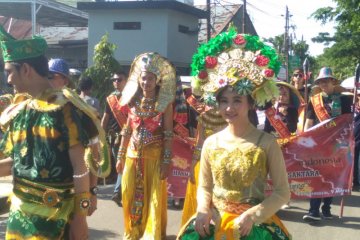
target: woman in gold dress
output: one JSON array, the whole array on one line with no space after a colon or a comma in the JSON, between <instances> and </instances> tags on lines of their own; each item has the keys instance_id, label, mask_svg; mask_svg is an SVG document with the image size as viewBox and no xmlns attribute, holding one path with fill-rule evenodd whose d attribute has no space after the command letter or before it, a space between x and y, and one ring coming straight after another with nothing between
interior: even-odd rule
<instances>
[{"instance_id":1,"label":"woman in gold dress","mask_svg":"<svg viewBox=\"0 0 360 240\"><path fill-rule=\"evenodd\" d=\"M172 155L171 146L173 131L173 109L172 104L175 97L176 86L175 71L172 65L164 58L156 53L144 53L135 58L132 64L128 80L125 86L120 104L128 107L128 120L121 133L123 137L121 143L118 154L118 159L116 167L118 172L123 173L122 180L122 199L124 214L124 239L165 239L166 235L167 211L167 194L166 179Z\"/></svg>"},{"instance_id":2,"label":"woman in gold dress","mask_svg":"<svg viewBox=\"0 0 360 240\"><path fill-rule=\"evenodd\" d=\"M258 37L244 34L239 34L231 27L228 32L222 33L201 47L193 58L192 72L199 81L199 86L203 91L204 98L217 104L221 115L227 123L227 128L207 138L204 143L201 154L196 217L191 218L178 235L178 239L196 239L200 236L204 239L248 239L290 239L289 233L275 214L278 209L289 200L290 194L284 160L281 150L273 136L257 129L252 125L249 119L249 112L255 104L260 106L278 95L278 90L273 79L280 66L275 50L261 42ZM272 180L273 190L269 196L265 196L265 188L268 174Z\"/></svg>"},{"instance_id":3,"label":"woman in gold dress","mask_svg":"<svg viewBox=\"0 0 360 240\"><path fill-rule=\"evenodd\" d=\"M225 128L227 124L216 109L213 108L206 111L199 115L198 120L196 140L196 143L193 155L192 160L190 171L190 177L187 185L186 194L183 210L182 219L182 227L196 212L197 204L196 193L198 185L198 180L200 165L200 159L201 149L205 139L211 135Z\"/></svg>"}]
</instances>

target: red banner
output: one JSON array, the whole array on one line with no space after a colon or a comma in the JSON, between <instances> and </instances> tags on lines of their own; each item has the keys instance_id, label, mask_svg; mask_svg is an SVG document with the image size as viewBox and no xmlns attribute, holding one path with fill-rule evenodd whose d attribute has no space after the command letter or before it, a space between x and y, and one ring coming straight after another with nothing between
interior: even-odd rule
<instances>
[{"instance_id":1,"label":"red banner","mask_svg":"<svg viewBox=\"0 0 360 240\"><path fill-rule=\"evenodd\" d=\"M330 119L317 125L308 131L296 136L284 139L278 139L281 145L285 160L291 192L291 198L320 198L334 196L350 195L351 191L354 141L353 134L353 114L344 114L334 119ZM271 188L269 183L269 190Z\"/></svg>"},{"instance_id":2,"label":"red banner","mask_svg":"<svg viewBox=\"0 0 360 240\"><path fill-rule=\"evenodd\" d=\"M324 197L348 195L351 193L352 180L353 158L354 141L353 136L353 114L345 114L333 119L327 120L308 131L296 136L278 140L281 145L286 165L291 192L291 199L312 198L320 198ZM190 172L191 161L193 150L193 143L176 136L173 142L173 150L174 156L172 160L170 176L168 178L168 197L184 198L186 193L186 186ZM270 180L266 190L271 190L271 182Z\"/></svg>"},{"instance_id":3,"label":"red banner","mask_svg":"<svg viewBox=\"0 0 360 240\"><path fill-rule=\"evenodd\" d=\"M176 135L173 140L173 154L172 163L170 167L170 173L167 180L168 186L168 196L176 198L185 198L186 192L187 182L190 175L190 170L192 158L193 150L193 145L192 139L187 139L185 140Z\"/></svg>"}]
</instances>

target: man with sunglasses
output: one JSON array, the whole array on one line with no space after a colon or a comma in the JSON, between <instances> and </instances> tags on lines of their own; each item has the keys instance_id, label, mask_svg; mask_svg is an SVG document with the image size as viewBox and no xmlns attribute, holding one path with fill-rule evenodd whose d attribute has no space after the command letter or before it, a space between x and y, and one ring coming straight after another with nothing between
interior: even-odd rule
<instances>
[{"instance_id":1,"label":"man with sunglasses","mask_svg":"<svg viewBox=\"0 0 360 240\"><path fill-rule=\"evenodd\" d=\"M113 84L115 91L108 96L104 114L101 121L101 125L107 134L108 140L110 144L112 156L112 169L115 171L112 171L111 176L116 175L116 179L117 178L113 195L111 199L119 206L121 206L121 174L117 175L115 167L117 154L121 139L120 133L122 126L126 123L127 117L125 113L120 106L120 100L122 93L122 91L126 83L127 78L127 74L122 71L118 71L113 74L112 79Z\"/></svg>"},{"instance_id":2,"label":"man with sunglasses","mask_svg":"<svg viewBox=\"0 0 360 240\"><path fill-rule=\"evenodd\" d=\"M305 82L303 70L299 68L298 68L294 70L291 80L291 84L299 91L303 98L304 98L305 94Z\"/></svg>"}]
</instances>

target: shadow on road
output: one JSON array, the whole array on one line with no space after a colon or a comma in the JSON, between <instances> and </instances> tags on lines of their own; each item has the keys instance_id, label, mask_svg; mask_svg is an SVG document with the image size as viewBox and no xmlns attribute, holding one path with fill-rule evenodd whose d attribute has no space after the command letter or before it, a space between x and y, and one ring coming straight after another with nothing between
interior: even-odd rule
<instances>
[{"instance_id":1,"label":"shadow on road","mask_svg":"<svg viewBox=\"0 0 360 240\"><path fill-rule=\"evenodd\" d=\"M324 220L316 222L312 222L308 223L310 225L316 227L337 227L353 229L360 229L360 217L347 217L345 216L341 218L338 217L340 216L333 214L334 218L331 220ZM299 222L303 221L303 216L307 213L306 211L302 212L297 212L290 209L288 210L283 210L278 212L277 214L282 220L287 221L295 222Z\"/></svg>"},{"instance_id":2,"label":"shadow on road","mask_svg":"<svg viewBox=\"0 0 360 240\"><path fill-rule=\"evenodd\" d=\"M117 233L109 231L110 230L103 230L105 231L94 229L89 229L89 240L93 240L112 239L118 238L120 236Z\"/></svg>"}]
</instances>

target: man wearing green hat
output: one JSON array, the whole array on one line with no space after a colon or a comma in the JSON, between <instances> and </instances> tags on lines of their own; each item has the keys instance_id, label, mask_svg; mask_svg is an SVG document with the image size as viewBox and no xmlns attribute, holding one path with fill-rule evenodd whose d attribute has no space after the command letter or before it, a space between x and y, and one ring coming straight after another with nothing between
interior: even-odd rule
<instances>
[{"instance_id":1,"label":"man wearing green hat","mask_svg":"<svg viewBox=\"0 0 360 240\"><path fill-rule=\"evenodd\" d=\"M9 175L12 171L14 184L6 235L6 239L87 239L88 231L86 217L91 206L90 198L89 171L84 160L84 149L91 140L102 133L99 129L100 124L86 106L82 105L80 100L68 93L61 90L52 89L48 77L48 61L44 54L47 47L46 41L40 37L35 37L31 39L17 40L7 33L0 26L0 36L2 53L5 64L4 69L9 84L13 85L17 93L27 94L26 99L11 104L3 113L0 118L0 125L5 133L0 146L0 150L6 154L8 158L0 161L0 176Z\"/></svg>"}]
</instances>

